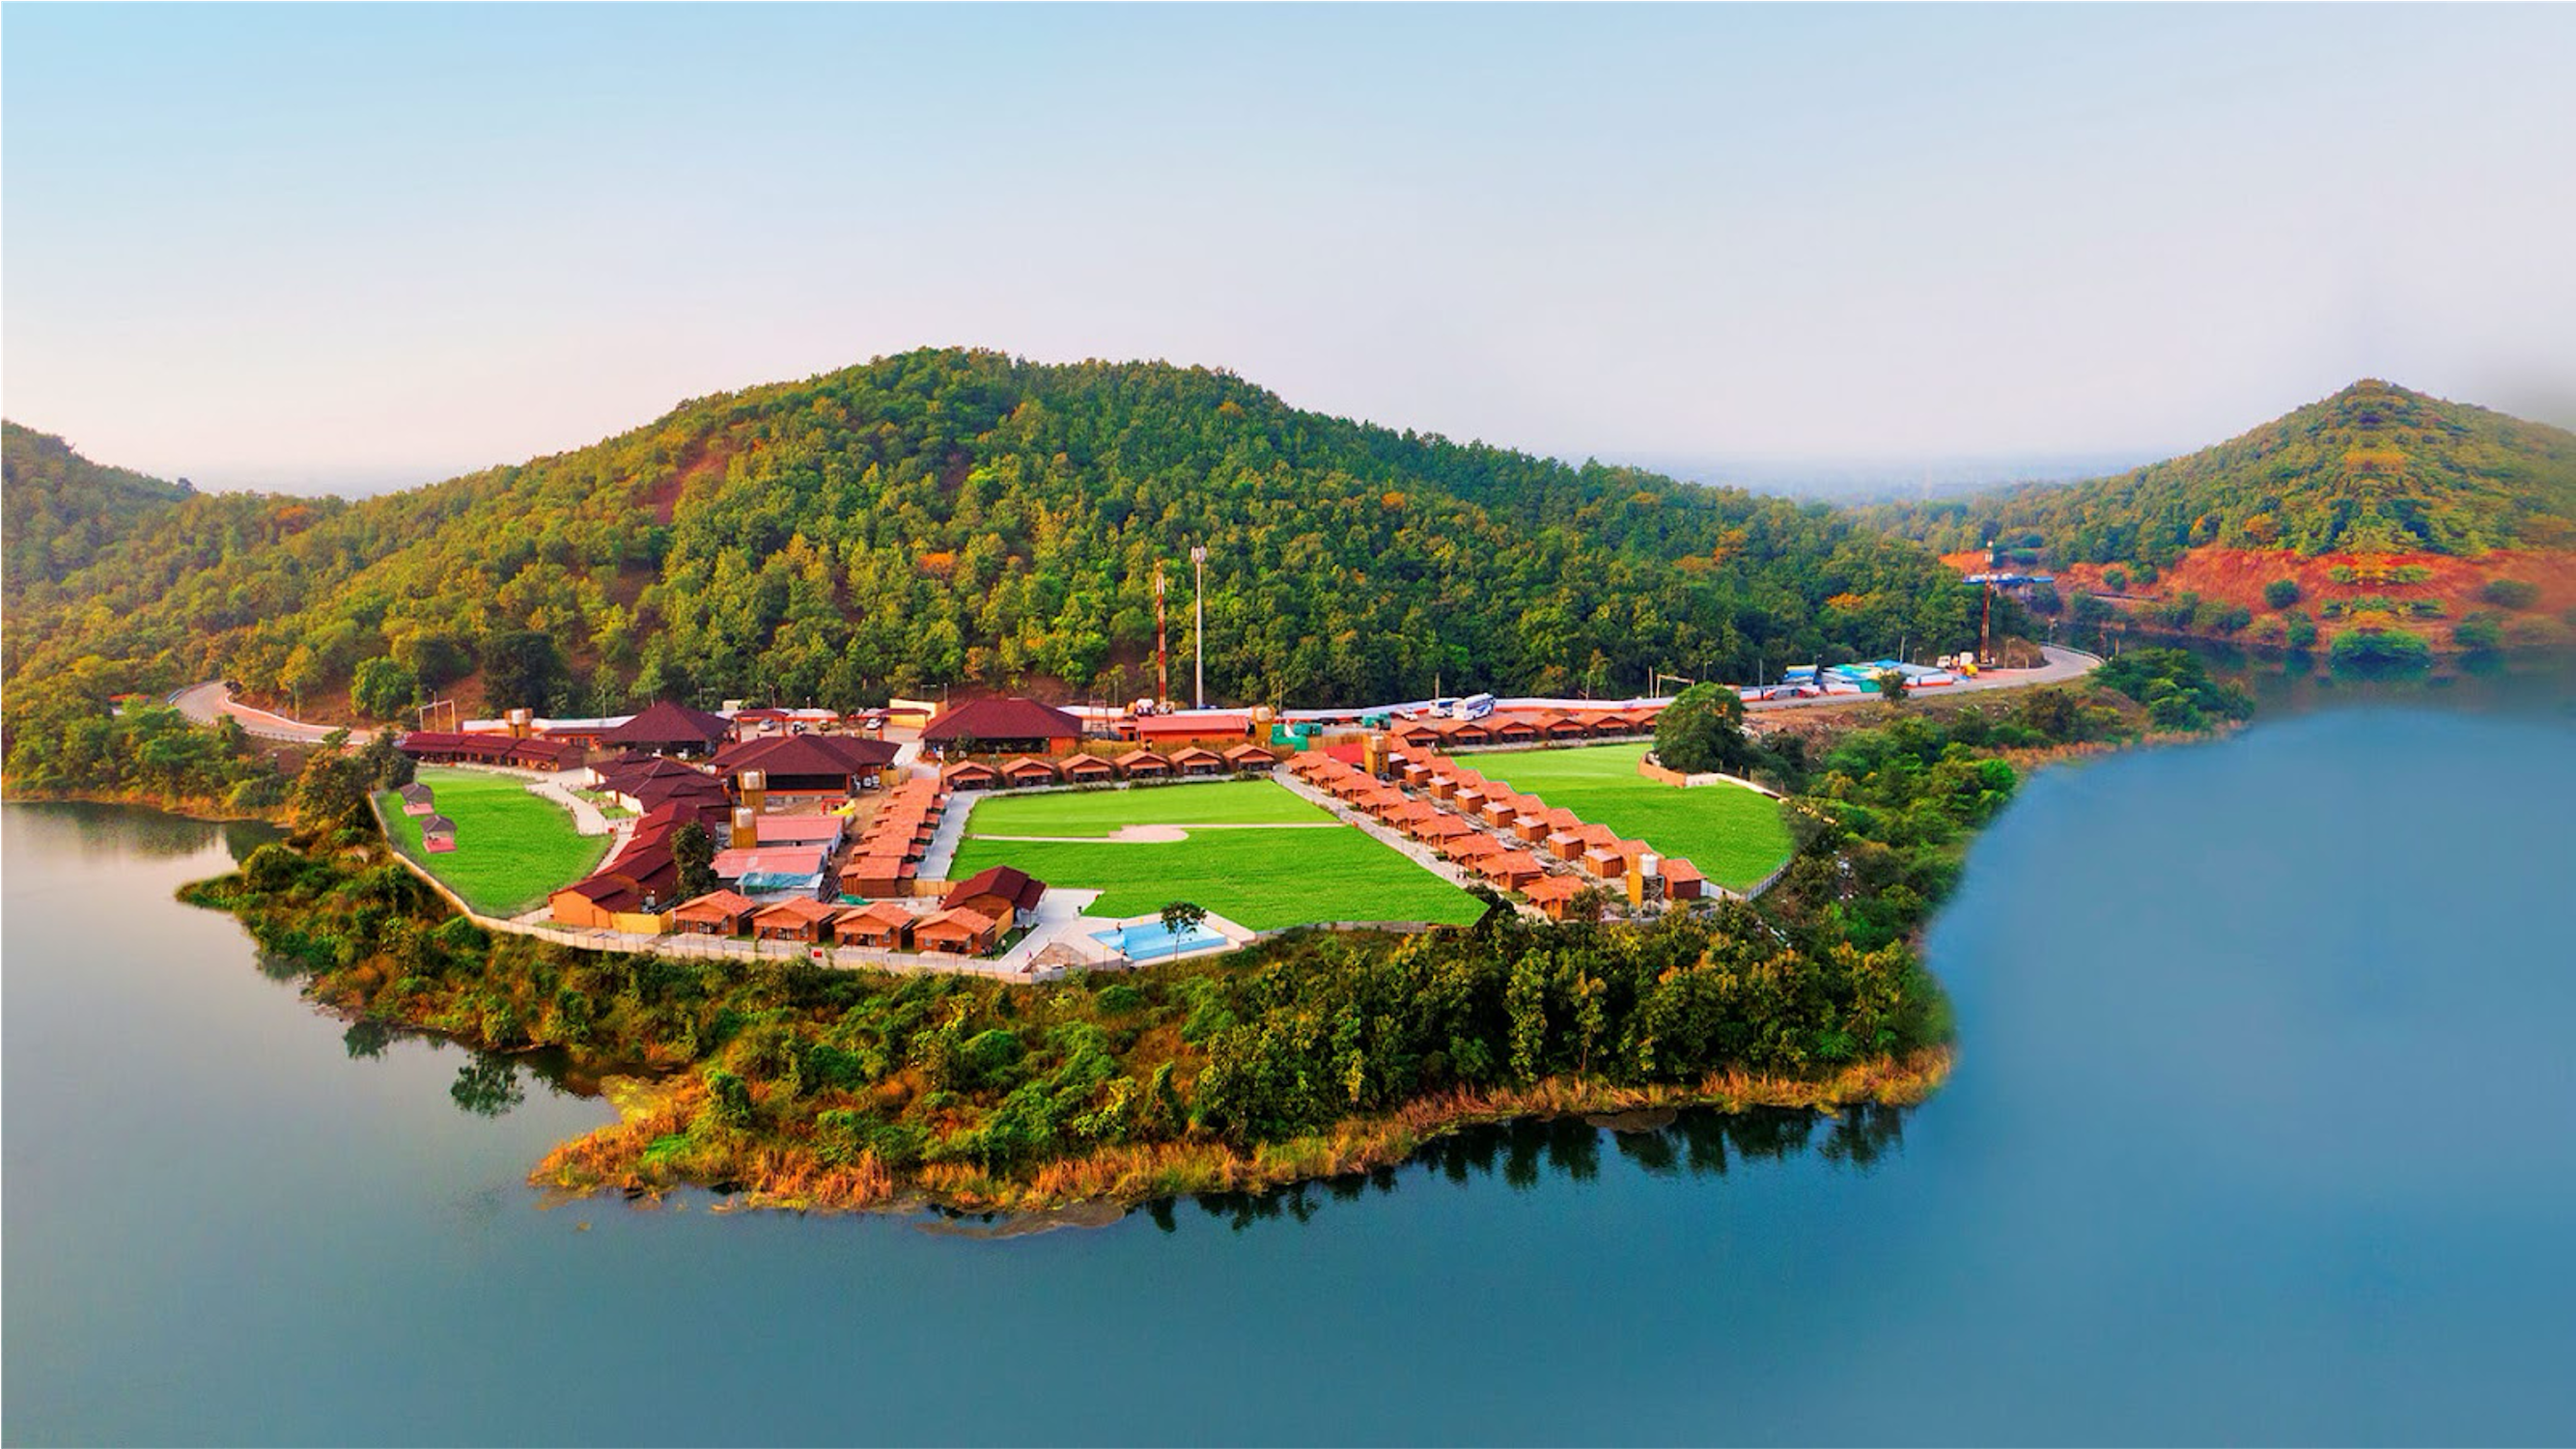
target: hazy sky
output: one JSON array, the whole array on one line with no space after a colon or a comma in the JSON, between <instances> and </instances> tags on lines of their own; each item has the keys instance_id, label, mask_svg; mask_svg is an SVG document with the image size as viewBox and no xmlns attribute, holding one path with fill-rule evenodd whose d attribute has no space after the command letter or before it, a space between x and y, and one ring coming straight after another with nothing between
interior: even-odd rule
<instances>
[{"instance_id":1,"label":"hazy sky","mask_svg":"<svg viewBox=\"0 0 2576 1449\"><path fill-rule=\"evenodd\" d=\"M2576 8L1252 8L121 7L18 5L0 10L0 406L101 459L222 486L374 487L575 447L650 419L684 397L823 371L922 344L983 344L1043 360L1155 357L1229 367L1299 405L1581 458L1854 461L1895 470L1966 460L2166 453L2213 441L2365 375L2576 424Z\"/></svg>"}]
</instances>

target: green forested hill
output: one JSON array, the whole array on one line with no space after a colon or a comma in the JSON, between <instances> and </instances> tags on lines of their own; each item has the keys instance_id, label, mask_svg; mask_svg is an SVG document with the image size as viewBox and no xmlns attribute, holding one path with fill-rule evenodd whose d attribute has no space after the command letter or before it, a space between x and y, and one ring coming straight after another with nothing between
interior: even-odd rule
<instances>
[{"instance_id":1,"label":"green forested hill","mask_svg":"<svg viewBox=\"0 0 2576 1449\"><path fill-rule=\"evenodd\" d=\"M1232 701L1353 701L1449 689L1638 691L1656 666L1749 677L1758 664L1960 645L1973 638L1972 595L1925 552L1826 509L1303 413L1228 373L1155 364L1034 365L987 352L918 351L816 378L688 402L660 421L592 447L361 502L198 496L150 514L92 565L34 590L7 622L7 668L14 678L92 658L83 675L156 688L222 673L260 692L341 687L390 707L415 681L505 703L605 712L659 696L707 704L729 694L846 706L941 684L1120 697L1150 688L1153 564L1171 569L1175 681L1187 677L1188 546L1207 544L1210 693Z\"/></svg>"},{"instance_id":2,"label":"green forested hill","mask_svg":"<svg viewBox=\"0 0 2576 1449\"><path fill-rule=\"evenodd\" d=\"M2328 552L2477 554L2499 547L2564 548L2576 541L2576 434L2369 379L2225 443L2115 477L2068 485L2032 485L1950 502L1882 506L1867 513L1875 521L1950 553L2039 533L2046 561L2059 565L2142 561L2163 567L2194 547L2285 548L2309 557Z\"/></svg>"},{"instance_id":3,"label":"green forested hill","mask_svg":"<svg viewBox=\"0 0 2576 1449\"><path fill-rule=\"evenodd\" d=\"M194 495L189 486L90 462L58 437L10 423L0 423L0 532L5 534L5 562L0 562L0 585L13 603L26 586L59 580L93 563L105 545L126 534L144 514Z\"/></svg>"}]
</instances>

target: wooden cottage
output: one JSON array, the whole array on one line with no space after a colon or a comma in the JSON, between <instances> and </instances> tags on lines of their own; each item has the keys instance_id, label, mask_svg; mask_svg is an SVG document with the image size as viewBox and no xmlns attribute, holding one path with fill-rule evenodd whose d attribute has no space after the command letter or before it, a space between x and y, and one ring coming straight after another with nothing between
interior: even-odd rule
<instances>
[{"instance_id":1,"label":"wooden cottage","mask_svg":"<svg viewBox=\"0 0 2576 1449\"><path fill-rule=\"evenodd\" d=\"M1040 903L1048 887L1014 867L994 865L953 886L940 900L943 910L970 909L1005 925L1035 925Z\"/></svg>"},{"instance_id":2,"label":"wooden cottage","mask_svg":"<svg viewBox=\"0 0 2576 1449\"><path fill-rule=\"evenodd\" d=\"M800 897L779 902L759 909L751 918L754 934L761 940L782 940L816 944L827 940L829 926L837 913L835 908L814 899Z\"/></svg>"},{"instance_id":3,"label":"wooden cottage","mask_svg":"<svg viewBox=\"0 0 2576 1449\"><path fill-rule=\"evenodd\" d=\"M727 937L746 934L748 919L759 907L748 897L730 890L718 890L682 904L671 912L674 931L681 934Z\"/></svg>"},{"instance_id":4,"label":"wooden cottage","mask_svg":"<svg viewBox=\"0 0 2576 1449\"><path fill-rule=\"evenodd\" d=\"M965 760L947 764L940 773L940 782L943 788L951 790L979 790L997 788L1002 782L1001 773L992 766L974 760Z\"/></svg>"},{"instance_id":5,"label":"wooden cottage","mask_svg":"<svg viewBox=\"0 0 2576 1449\"><path fill-rule=\"evenodd\" d=\"M449 817L434 812L422 817L420 825L424 850L431 853L451 853L456 847L456 826Z\"/></svg>"},{"instance_id":6,"label":"wooden cottage","mask_svg":"<svg viewBox=\"0 0 2576 1449\"><path fill-rule=\"evenodd\" d=\"M1024 788L1060 783L1061 777L1059 769L1050 761L1032 756L1023 755L1008 760L1000 768L1000 774L1005 784L1015 788Z\"/></svg>"},{"instance_id":7,"label":"wooden cottage","mask_svg":"<svg viewBox=\"0 0 2576 1449\"><path fill-rule=\"evenodd\" d=\"M1265 772L1273 769L1277 762L1277 756L1265 746L1246 742L1223 751L1223 759L1232 770L1244 773Z\"/></svg>"},{"instance_id":8,"label":"wooden cottage","mask_svg":"<svg viewBox=\"0 0 2576 1449\"><path fill-rule=\"evenodd\" d=\"M970 908L943 909L921 918L914 924L913 937L916 948L921 951L972 956L988 955L998 947L1002 929L997 921Z\"/></svg>"},{"instance_id":9,"label":"wooden cottage","mask_svg":"<svg viewBox=\"0 0 2576 1449\"><path fill-rule=\"evenodd\" d=\"M1535 856L1525 851L1500 851L1475 858L1471 865L1477 874L1500 889L1508 891L1520 891L1545 874L1544 864Z\"/></svg>"},{"instance_id":10,"label":"wooden cottage","mask_svg":"<svg viewBox=\"0 0 2576 1449\"><path fill-rule=\"evenodd\" d=\"M1101 756L1089 754L1076 754L1066 758L1062 767L1063 779L1070 784L1095 784L1116 782L1119 772L1111 761Z\"/></svg>"},{"instance_id":11,"label":"wooden cottage","mask_svg":"<svg viewBox=\"0 0 2576 1449\"><path fill-rule=\"evenodd\" d=\"M1450 860L1466 863L1481 857L1506 853L1506 847L1488 835L1471 832L1443 842L1439 852Z\"/></svg>"},{"instance_id":12,"label":"wooden cottage","mask_svg":"<svg viewBox=\"0 0 2576 1449\"><path fill-rule=\"evenodd\" d=\"M1493 742L1499 744L1527 744L1536 742L1540 738L1537 728L1529 717L1522 715L1496 715L1486 722Z\"/></svg>"},{"instance_id":13,"label":"wooden cottage","mask_svg":"<svg viewBox=\"0 0 2576 1449\"><path fill-rule=\"evenodd\" d=\"M1680 858L1667 858L1662 861L1661 872L1667 899L1684 900L1698 899L1707 894L1705 878L1689 860Z\"/></svg>"},{"instance_id":14,"label":"wooden cottage","mask_svg":"<svg viewBox=\"0 0 2576 1449\"><path fill-rule=\"evenodd\" d=\"M1585 896L1591 888L1570 876L1556 875L1542 875L1521 888L1523 897L1537 907L1550 919L1560 921L1577 918L1582 914L1575 907L1576 900Z\"/></svg>"},{"instance_id":15,"label":"wooden cottage","mask_svg":"<svg viewBox=\"0 0 2576 1449\"><path fill-rule=\"evenodd\" d=\"M434 801L431 786L416 782L400 787L399 793L403 813L415 817L428 815L434 812Z\"/></svg>"},{"instance_id":16,"label":"wooden cottage","mask_svg":"<svg viewBox=\"0 0 2576 1449\"><path fill-rule=\"evenodd\" d=\"M901 898L912 894L911 883L917 871L916 861L900 853L881 853L860 856L849 861L838 874L840 892L844 895L866 899Z\"/></svg>"},{"instance_id":17,"label":"wooden cottage","mask_svg":"<svg viewBox=\"0 0 2576 1449\"><path fill-rule=\"evenodd\" d=\"M912 930L916 917L911 911L890 901L879 901L863 906L838 908L833 921L834 938L841 944L877 950L909 950L912 945Z\"/></svg>"},{"instance_id":18,"label":"wooden cottage","mask_svg":"<svg viewBox=\"0 0 2576 1449\"><path fill-rule=\"evenodd\" d=\"M1171 765L1183 777L1200 777L1220 775L1226 773L1225 758L1213 750L1191 744L1176 751L1171 755Z\"/></svg>"},{"instance_id":19,"label":"wooden cottage","mask_svg":"<svg viewBox=\"0 0 2576 1449\"><path fill-rule=\"evenodd\" d=\"M1171 763L1151 750L1138 749L1118 756L1114 762L1121 774L1129 780L1153 780L1168 779L1173 774Z\"/></svg>"}]
</instances>

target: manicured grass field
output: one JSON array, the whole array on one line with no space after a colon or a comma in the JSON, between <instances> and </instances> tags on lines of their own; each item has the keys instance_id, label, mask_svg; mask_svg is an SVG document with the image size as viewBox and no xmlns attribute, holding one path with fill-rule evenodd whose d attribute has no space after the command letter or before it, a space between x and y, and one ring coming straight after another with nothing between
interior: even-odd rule
<instances>
[{"instance_id":1,"label":"manicured grass field","mask_svg":"<svg viewBox=\"0 0 2576 1449\"><path fill-rule=\"evenodd\" d=\"M1105 836L1128 824L1174 824L1330 823L1332 816L1268 779L1029 794L998 794L977 800L968 823L967 835Z\"/></svg>"},{"instance_id":2,"label":"manicured grass field","mask_svg":"<svg viewBox=\"0 0 2576 1449\"><path fill-rule=\"evenodd\" d=\"M419 818L403 814L399 797L388 793L379 800L396 847L431 871L484 915L510 917L540 904L553 890L586 876L604 856L610 837L578 835L570 811L528 792L519 778L463 769L421 768L416 778L433 789L436 810L455 822L457 847L452 853L430 854L422 850Z\"/></svg>"},{"instance_id":3,"label":"manicured grass field","mask_svg":"<svg viewBox=\"0 0 2576 1449\"><path fill-rule=\"evenodd\" d=\"M1460 757L1479 773L1617 831L1622 837L1644 841L1664 855L1687 859L1713 882L1740 889L1762 879L1789 857L1793 846L1778 802L1757 792L1723 784L1684 789L1653 782L1636 773L1647 745L1639 743L1470 754Z\"/></svg>"},{"instance_id":4,"label":"manicured grass field","mask_svg":"<svg viewBox=\"0 0 2576 1449\"><path fill-rule=\"evenodd\" d=\"M1150 914L1175 901L1189 901L1254 930L1328 921L1423 921L1460 924L1473 923L1483 908L1474 898L1350 825L1318 829L1201 830L1176 843L966 840L950 872L958 880L991 865L1012 865L1056 887L1103 889L1105 893L1088 913L1109 918Z\"/></svg>"}]
</instances>

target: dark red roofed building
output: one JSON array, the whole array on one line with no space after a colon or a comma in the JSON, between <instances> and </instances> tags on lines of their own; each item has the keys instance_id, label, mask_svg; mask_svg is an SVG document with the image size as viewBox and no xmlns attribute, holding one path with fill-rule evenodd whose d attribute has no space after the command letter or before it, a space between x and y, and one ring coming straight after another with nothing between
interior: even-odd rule
<instances>
[{"instance_id":1,"label":"dark red roofed building","mask_svg":"<svg viewBox=\"0 0 2576 1449\"><path fill-rule=\"evenodd\" d=\"M1072 751L1082 736L1081 724L1073 715L1024 698L1008 697L973 700L945 711L924 727L920 737L923 744L946 752L970 747L976 753L1060 754Z\"/></svg>"},{"instance_id":2,"label":"dark red roofed building","mask_svg":"<svg viewBox=\"0 0 2576 1449\"><path fill-rule=\"evenodd\" d=\"M789 797L795 803L843 799L879 784L885 769L892 764L898 747L883 741L841 736L793 735L761 738L727 745L718 750L711 763L720 776L738 781L746 771L760 771L765 778L765 790L770 798Z\"/></svg>"},{"instance_id":3,"label":"dark red roofed building","mask_svg":"<svg viewBox=\"0 0 2576 1449\"><path fill-rule=\"evenodd\" d=\"M731 724L721 716L666 701L658 701L622 724L599 735L601 745L616 748L639 748L672 753L707 754L731 737Z\"/></svg>"},{"instance_id":4,"label":"dark red roofed building","mask_svg":"<svg viewBox=\"0 0 2576 1449\"><path fill-rule=\"evenodd\" d=\"M1014 867L993 866L952 887L941 899L942 910L968 908L1003 924L1032 925L1036 922L1039 903L1047 887Z\"/></svg>"}]
</instances>

